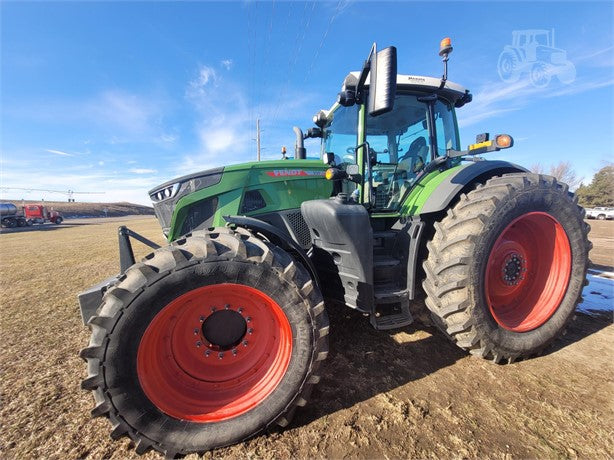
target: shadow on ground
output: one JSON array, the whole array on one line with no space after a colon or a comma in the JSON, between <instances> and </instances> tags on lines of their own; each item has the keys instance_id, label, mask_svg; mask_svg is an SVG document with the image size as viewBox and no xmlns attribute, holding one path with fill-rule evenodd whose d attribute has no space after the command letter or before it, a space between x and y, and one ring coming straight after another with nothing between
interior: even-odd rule
<instances>
[{"instance_id":1,"label":"shadow on ground","mask_svg":"<svg viewBox=\"0 0 614 460\"><path fill-rule=\"evenodd\" d=\"M435 328L418 323L392 332L376 331L371 327L367 318L356 312L340 306L328 307L331 324L330 331L330 354L323 367L321 381L315 388L310 403L296 414L292 424L296 427L308 424L322 417L353 406L375 396L392 390L445 368L468 356ZM601 316L591 316L579 313L568 329L567 334L557 340L542 353L546 356L594 334L613 322Z\"/></svg>"}]
</instances>

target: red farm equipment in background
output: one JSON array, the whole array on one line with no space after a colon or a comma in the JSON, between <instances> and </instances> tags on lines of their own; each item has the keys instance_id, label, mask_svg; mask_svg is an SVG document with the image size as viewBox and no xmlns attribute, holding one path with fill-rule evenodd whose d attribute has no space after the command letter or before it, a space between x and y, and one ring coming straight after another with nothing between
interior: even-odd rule
<instances>
[{"instance_id":1,"label":"red farm equipment in background","mask_svg":"<svg viewBox=\"0 0 614 460\"><path fill-rule=\"evenodd\" d=\"M48 209L45 205L24 205L20 211L13 203L0 203L0 214L2 226L10 228L28 226L35 224L42 224L48 222L59 224L64 220L60 212Z\"/></svg>"},{"instance_id":2,"label":"red farm equipment in background","mask_svg":"<svg viewBox=\"0 0 614 460\"><path fill-rule=\"evenodd\" d=\"M43 223L48 222L59 224L64 220L60 212L52 210L49 210L46 206L40 205L27 205L23 208L26 221L39 224Z\"/></svg>"}]
</instances>

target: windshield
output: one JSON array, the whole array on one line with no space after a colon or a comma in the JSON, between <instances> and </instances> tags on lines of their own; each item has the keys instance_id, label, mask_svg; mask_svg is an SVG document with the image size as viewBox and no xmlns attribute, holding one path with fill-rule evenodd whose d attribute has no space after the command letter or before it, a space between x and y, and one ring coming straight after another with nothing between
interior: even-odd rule
<instances>
[{"instance_id":1,"label":"windshield","mask_svg":"<svg viewBox=\"0 0 614 460\"><path fill-rule=\"evenodd\" d=\"M390 112L374 117L366 115L366 140L369 144L371 160L371 192L368 180L368 167L362 168L365 177L362 202L367 203L371 201L375 210L394 210L398 208L403 198L416 181L424 168L435 157L445 155L448 149L460 150L453 107L438 99L433 105L433 114L434 126L430 127L429 104L418 101L419 95L399 92L395 97L394 109ZM322 153L334 153L334 164L342 169L357 162L356 146L363 142L358 135L359 116L358 111L360 106L358 104L348 107L338 106L329 116L328 122L323 131ZM337 194L342 191L358 198L357 184L346 180L335 184ZM431 132L436 136L436 147L431 145Z\"/></svg>"},{"instance_id":2,"label":"windshield","mask_svg":"<svg viewBox=\"0 0 614 460\"><path fill-rule=\"evenodd\" d=\"M333 153L335 165L345 169L348 164L356 164L356 159L355 148L358 143L357 133L359 105L354 105L349 107L339 106L329 117L328 122L324 129L322 147L324 153ZM357 189L357 184L344 180L342 184L335 184L336 186L340 185L343 190L336 190L350 194Z\"/></svg>"},{"instance_id":3,"label":"windshield","mask_svg":"<svg viewBox=\"0 0 614 460\"><path fill-rule=\"evenodd\" d=\"M394 110L377 117L367 117L366 138L371 150L372 164L372 183L375 209L384 210L396 209L423 169L435 156L444 155L448 148L458 149L458 143L453 109L441 101L436 101L434 105L434 115L437 144L436 152L431 144L429 133L431 129L428 104L419 101L417 95L399 94L395 97Z\"/></svg>"}]
</instances>

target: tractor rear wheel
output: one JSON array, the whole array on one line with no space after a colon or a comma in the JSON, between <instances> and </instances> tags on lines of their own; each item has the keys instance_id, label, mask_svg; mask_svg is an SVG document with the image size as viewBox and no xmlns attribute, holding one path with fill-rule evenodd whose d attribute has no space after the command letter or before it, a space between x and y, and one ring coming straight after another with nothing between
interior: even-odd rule
<instances>
[{"instance_id":1,"label":"tractor rear wheel","mask_svg":"<svg viewBox=\"0 0 614 460\"><path fill-rule=\"evenodd\" d=\"M88 376L82 383L83 389L92 390L97 404L91 414L111 418L113 439L127 434L135 443L137 453L141 454L152 448L170 457L203 452L242 441L273 425L287 426L297 406L305 405L314 384L319 381L318 369L328 350L328 321L321 295L306 270L287 253L242 229L219 228L194 233L154 252L127 270L105 294L101 307L89 323L92 333L89 346L80 353L88 364Z\"/></svg>"},{"instance_id":2,"label":"tractor rear wheel","mask_svg":"<svg viewBox=\"0 0 614 460\"><path fill-rule=\"evenodd\" d=\"M589 226L583 221L584 211L577 204L577 199L569 193L566 185L558 183L553 177L522 173L493 178L462 197L440 222L435 223L435 235L427 245L429 253L424 265L426 276L423 286L427 296L426 303L436 323L457 345L473 354L499 362L509 362L537 354L561 333L571 319L585 283L590 245L587 238Z\"/></svg>"}]
</instances>

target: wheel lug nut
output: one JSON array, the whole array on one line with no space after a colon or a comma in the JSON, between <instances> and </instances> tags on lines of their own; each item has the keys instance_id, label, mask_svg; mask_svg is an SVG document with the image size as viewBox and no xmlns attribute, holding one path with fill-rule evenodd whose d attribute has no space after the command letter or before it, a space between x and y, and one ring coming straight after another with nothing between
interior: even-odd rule
<instances>
[{"instance_id":1,"label":"wheel lug nut","mask_svg":"<svg viewBox=\"0 0 614 460\"><path fill-rule=\"evenodd\" d=\"M221 359L224 357L224 353L223 352L219 352L221 353L218 353L218 358Z\"/></svg>"},{"instance_id":2,"label":"wheel lug nut","mask_svg":"<svg viewBox=\"0 0 614 460\"><path fill-rule=\"evenodd\" d=\"M198 335L198 329L195 328L194 331L194 335Z\"/></svg>"},{"instance_id":3,"label":"wheel lug nut","mask_svg":"<svg viewBox=\"0 0 614 460\"><path fill-rule=\"evenodd\" d=\"M239 307L237 311L239 312L237 313L242 313L244 311L243 307Z\"/></svg>"},{"instance_id":4,"label":"wheel lug nut","mask_svg":"<svg viewBox=\"0 0 614 460\"><path fill-rule=\"evenodd\" d=\"M235 347L232 351L233 356L237 356L238 351L237 350Z\"/></svg>"},{"instance_id":5,"label":"wheel lug nut","mask_svg":"<svg viewBox=\"0 0 614 460\"><path fill-rule=\"evenodd\" d=\"M202 344L202 342L201 341L197 341L196 343L196 347L200 347Z\"/></svg>"},{"instance_id":6,"label":"wheel lug nut","mask_svg":"<svg viewBox=\"0 0 614 460\"><path fill-rule=\"evenodd\" d=\"M201 323L204 322L204 318L205 320L204 316L201 315L199 319L199 320Z\"/></svg>"},{"instance_id":7,"label":"wheel lug nut","mask_svg":"<svg viewBox=\"0 0 614 460\"><path fill-rule=\"evenodd\" d=\"M230 309L230 305L228 304L225 305L225 310L229 310Z\"/></svg>"},{"instance_id":8,"label":"wheel lug nut","mask_svg":"<svg viewBox=\"0 0 614 460\"><path fill-rule=\"evenodd\" d=\"M215 312L216 311L216 307L212 306L211 309L212 312Z\"/></svg>"},{"instance_id":9,"label":"wheel lug nut","mask_svg":"<svg viewBox=\"0 0 614 460\"><path fill-rule=\"evenodd\" d=\"M251 320L252 318L248 316L246 319L247 322L251 322Z\"/></svg>"},{"instance_id":10,"label":"wheel lug nut","mask_svg":"<svg viewBox=\"0 0 614 460\"><path fill-rule=\"evenodd\" d=\"M245 339L242 343L244 347L247 347L248 343L247 339L246 341Z\"/></svg>"},{"instance_id":11,"label":"wheel lug nut","mask_svg":"<svg viewBox=\"0 0 614 460\"><path fill-rule=\"evenodd\" d=\"M205 352L205 356L208 357L210 356L211 352L210 350L206 350Z\"/></svg>"},{"instance_id":12,"label":"wheel lug nut","mask_svg":"<svg viewBox=\"0 0 614 460\"><path fill-rule=\"evenodd\" d=\"M254 333L253 332L253 328L249 328L247 332L250 334Z\"/></svg>"}]
</instances>

